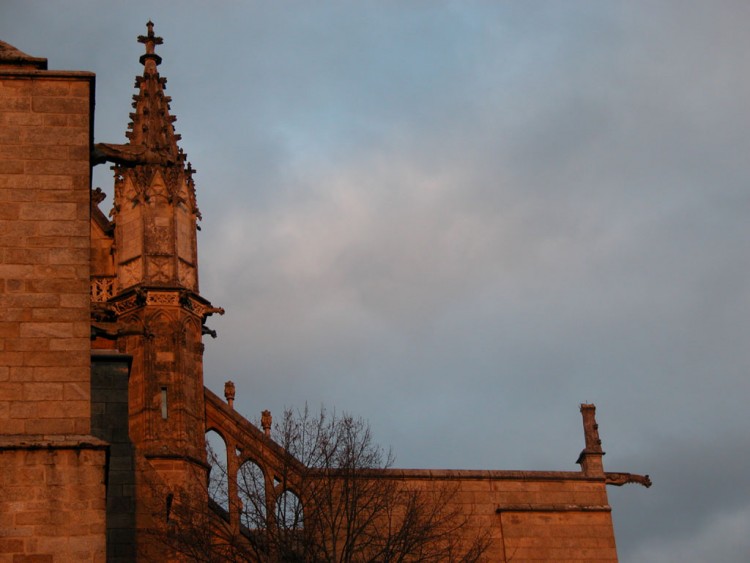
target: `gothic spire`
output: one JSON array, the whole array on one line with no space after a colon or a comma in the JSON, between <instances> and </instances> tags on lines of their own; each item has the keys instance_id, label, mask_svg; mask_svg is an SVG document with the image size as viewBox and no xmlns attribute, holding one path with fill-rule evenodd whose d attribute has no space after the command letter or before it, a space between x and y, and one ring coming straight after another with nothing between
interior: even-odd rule
<instances>
[{"instance_id":1,"label":"gothic spire","mask_svg":"<svg viewBox=\"0 0 750 563\"><path fill-rule=\"evenodd\" d=\"M135 87L140 90L133 97L134 112L130 114L131 121L126 134L130 145L142 147L147 153L158 156L170 163L175 163L184 159L177 145L180 136L174 132L173 122L177 119L169 114L171 97L164 95L167 79L160 76L157 68L163 59L155 52L155 46L163 44L163 39L155 35L153 22L149 21L147 25L147 34L138 37L138 42L145 44L145 52L139 59L144 66L143 76L136 76Z\"/></svg>"}]
</instances>

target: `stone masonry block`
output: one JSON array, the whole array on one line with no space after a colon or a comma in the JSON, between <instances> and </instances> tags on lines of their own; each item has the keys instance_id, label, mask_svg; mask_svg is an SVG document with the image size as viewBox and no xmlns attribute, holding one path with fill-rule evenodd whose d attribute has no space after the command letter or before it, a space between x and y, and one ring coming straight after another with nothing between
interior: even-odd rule
<instances>
[{"instance_id":1,"label":"stone masonry block","mask_svg":"<svg viewBox=\"0 0 750 563\"><path fill-rule=\"evenodd\" d=\"M0 177L0 188L5 188L23 190L73 190L76 186L74 177L59 174L52 174L45 176L10 176ZM63 142L49 142L48 145L64 146Z\"/></svg>"},{"instance_id":2,"label":"stone masonry block","mask_svg":"<svg viewBox=\"0 0 750 563\"><path fill-rule=\"evenodd\" d=\"M31 85L31 92L34 96L43 97L47 96L66 97L70 94L71 88L71 82L67 80L50 79L34 80Z\"/></svg>"},{"instance_id":3,"label":"stone masonry block","mask_svg":"<svg viewBox=\"0 0 750 563\"><path fill-rule=\"evenodd\" d=\"M24 129L21 133L21 142L25 144L34 145L78 146L85 145L88 141L88 132L82 128L65 127L67 128L34 128Z\"/></svg>"},{"instance_id":4,"label":"stone masonry block","mask_svg":"<svg viewBox=\"0 0 750 563\"><path fill-rule=\"evenodd\" d=\"M90 248L90 245L88 237L69 237L67 246L70 248Z\"/></svg>"},{"instance_id":5,"label":"stone masonry block","mask_svg":"<svg viewBox=\"0 0 750 563\"><path fill-rule=\"evenodd\" d=\"M79 351L67 351L43 352L36 353L30 352L24 352L24 365L39 367L63 365L82 367L88 369L88 353Z\"/></svg>"},{"instance_id":6,"label":"stone masonry block","mask_svg":"<svg viewBox=\"0 0 750 563\"><path fill-rule=\"evenodd\" d=\"M74 127L88 127L89 119L88 115L81 114L79 115L68 115L68 120L69 126Z\"/></svg>"},{"instance_id":7,"label":"stone masonry block","mask_svg":"<svg viewBox=\"0 0 750 563\"><path fill-rule=\"evenodd\" d=\"M82 293L89 290L89 281L85 279L35 279L28 281L28 288L30 292L46 294L52 294L56 296L62 293ZM50 270L50 275L55 270L60 274L64 271L59 267Z\"/></svg>"},{"instance_id":8,"label":"stone masonry block","mask_svg":"<svg viewBox=\"0 0 750 563\"><path fill-rule=\"evenodd\" d=\"M65 383L63 386L63 391L62 396L63 400L88 400L90 396L90 392L87 385L79 383Z\"/></svg>"},{"instance_id":9,"label":"stone masonry block","mask_svg":"<svg viewBox=\"0 0 750 563\"><path fill-rule=\"evenodd\" d=\"M20 324L17 322L6 322L0 321L0 338L13 338L18 337L20 329Z\"/></svg>"},{"instance_id":10,"label":"stone masonry block","mask_svg":"<svg viewBox=\"0 0 750 563\"><path fill-rule=\"evenodd\" d=\"M20 539L10 538L0 538L0 553L8 554L17 553L23 553L24 549L24 541Z\"/></svg>"},{"instance_id":11,"label":"stone masonry block","mask_svg":"<svg viewBox=\"0 0 750 563\"><path fill-rule=\"evenodd\" d=\"M36 159L49 160L65 160L70 158L70 154L71 148L59 146L42 146L44 147L21 145L9 145L4 147L0 155L0 159L5 160L19 159L20 160L32 160ZM0 137L0 144L2 144L2 137Z\"/></svg>"},{"instance_id":12,"label":"stone masonry block","mask_svg":"<svg viewBox=\"0 0 750 563\"><path fill-rule=\"evenodd\" d=\"M4 97L0 97L0 111L5 111L28 112L31 108L31 98L27 96L11 97L2 96Z\"/></svg>"},{"instance_id":13,"label":"stone masonry block","mask_svg":"<svg viewBox=\"0 0 750 563\"><path fill-rule=\"evenodd\" d=\"M0 435L15 435L24 433L26 431L25 426L25 420L6 418L8 419L4 419L2 425L0 425Z\"/></svg>"},{"instance_id":14,"label":"stone masonry block","mask_svg":"<svg viewBox=\"0 0 750 563\"><path fill-rule=\"evenodd\" d=\"M89 338L62 338L60 339L50 339L49 346L50 351L72 351L76 350L81 351L89 351L91 348L91 343Z\"/></svg>"},{"instance_id":15,"label":"stone masonry block","mask_svg":"<svg viewBox=\"0 0 750 563\"><path fill-rule=\"evenodd\" d=\"M67 158L72 160L89 161L90 155L90 150L88 146L73 146L68 148L68 153ZM68 120L70 123L70 118Z\"/></svg>"},{"instance_id":16,"label":"stone masonry block","mask_svg":"<svg viewBox=\"0 0 750 563\"><path fill-rule=\"evenodd\" d=\"M75 220L77 211L77 205L73 203L45 203L41 205L37 202L31 202L27 204L22 204L20 208L20 219L25 220L41 220L60 221Z\"/></svg>"},{"instance_id":17,"label":"stone masonry block","mask_svg":"<svg viewBox=\"0 0 750 563\"><path fill-rule=\"evenodd\" d=\"M91 83L88 81L79 81L75 82L70 82L69 96L83 97L88 98L91 94Z\"/></svg>"},{"instance_id":18,"label":"stone masonry block","mask_svg":"<svg viewBox=\"0 0 750 563\"><path fill-rule=\"evenodd\" d=\"M58 400L41 401L37 403L38 409L36 416L40 418L64 418L68 417L72 418L84 416L89 418L89 402L80 400L74 401L61 401L58 396Z\"/></svg>"},{"instance_id":19,"label":"stone masonry block","mask_svg":"<svg viewBox=\"0 0 750 563\"><path fill-rule=\"evenodd\" d=\"M23 396L23 384L19 383L13 383L7 382L0 386L0 401L18 401L22 400Z\"/></svg>"},{"instance_id":20,"label":"stone masonry block","mask_svg":"<svg viewBox=\"0 0 750 563\"><path fill-rule=\"evenodd\" d=\"M23 352L14 352L0 351L0 365L9 367L22 366L24 365L24 357Z\"/></svg>"},{"instance_id":21,"label":"stone masonry block","mask_svg":"<svg viewBox=\"0 0 750 563\"><path fill-rule=\"evenodd\" d=\"M47 249L21 248L8 248L5 252L5 260L11 263L22 265L28 265L46 263L48 260L49 253Z\"/></svg>"},{"instance_id":22,"label":"stone masonry block","mask_svg":"<svg viewBox=\"0 0 750 563\"><path fill-rule=\"evenodd\" d=\"M20 130L16 128L8 128L10 127L0 129L0 146L3 146L4 150L2 155L0 155L0 159L5 160L13 160L19 158L11 153L9 154L5 153L5 149L13 149L20 141Z\"/></svg>"},{"instance_id":23,"label":"stone masonry block","mask_svg":"<svg viewBox=\"0 0 750 563\"><path fill-rule=\"evenodd\" d=\"M69 248L73 245L71 243L72 237L64 236L31 236L27 238L27 246L32 247L61 248Z\"/></svg>"},{"instance_id":24,"label":"stone masonry block","mask_svg":"<svg viewBox=\"0 0 750 563\"><path fill-rule=\"evenodd\" d=\"M88 100L84 98L54 97L34 97L32 104L33 111L41 113L84 114L88 114L89 108Z\"/></svg>"},{"instance_id":25,"label":"stone masonry block","mask_svg":"<svg viewBox=\"0 0 750 563\"><path fill-rule=\"evenodd\" d=\"M88 160L71 160L57 161L35 160L29 160L25 162L24 173L32 175L63 174L78 175L84 175L88 173L89 168L89 164Z\"/></svg>"},{"instance_id":26,"label":"stone masonry block","mask_svg":"<svg viewBox=\"0 0 750 563\"><path fill-rule=\"evenodd\" d=\"M35 418L38 410L37 404L24 401L18 400L11 402L10 401L9 418L16 419L22 419L26 420Z\"/></svg>"},{"instance_id":27,"label":"stone masonry block","mask_svg":"<svg viewBox=\"0 0 750 563\"><path fill-rule=\"evenodd\" d=\"M64 308L88 308L90 298L88 294L84 295L78 294L64 294L59 296L60 300L59 305Z\"/></svg>"},{"instance_id":28,"label":"stone masonry block","mask_svg":"<svg viewBox=\"0 0 750 563\"><path fill-rule=\"evenodd\" d=\"M25 162L20 160L0 160L0 174L23 174L25 171Z\"/></svg>"},{"instance_id":29,"label":"stone masonry block","mask_svg":"<svg viewBox=\"0 0 750 563\"><path fill-rule=\"evenodd\" d=\"M19 95L21 94L30 95L32 91L33 81L18 78L14 76L7 76L0 79L0 92L4 95Z\"/></svg>"},{"instance_id":30,"label":"stone masonry block","mask_svg":"<svg viewBox=\"0 0 750 563\"><path fill-rule=\"evenodd\" d=\"M33 272L32 265L28 264L23 265L15 264L0 264L0 276L6 279L13 278L24 278L30 276ZM11 307L14 303L8 300L7 306ZM56 299L54 303L58 303ZM26 306L25 304L20 306Z\"/></svg>"},{"instance_id":31,"label":"stone masonry block","mask_svg":"<svg viewBox=\"0 0 750 563\"><path fill-rule=\"evenodd\" d=\"M5 205L0 206L0 221L14 221L18 219L20 215L20 205L16 203L9 203L11 202L3 204ZM12 227L13 225L9 223L5 223L8 227Z\"/></svg>"},{"instance_id":32,"label":"stone masonry block","mask_svg":"<svg viewBox=\"0 0 750 563\"><path fill-rule=\"evenodd\" d=\"M59 296L54 293L33 292L35 293L30 293L14 295L3 295L0 304L5 311L14 308L29 310L36 307L43 307L47 308L59 305ZM21 275L23 277L31 275L32 270L23 267L13 268L13 272L29 272ZM3 275L4 268L0 264L0 275Z\"/></svg>"},{"instance_id":33,"label":"stone masonry block","mask_svg":"<svg viewBox=\"0 0 750 563\"><path fill-rule=\"evenodd\" d=\"M23 371L19 371L24 378L28 378L28 371L31 371L32 375L33 381L70 382L88 382L88 370L84 370L79 366L52 365L54 366L30 367L25 367ZM11 375L13 378L13 371Z\"/></svg>"},{"instance_id":34,"label":"stone masonry block","mask_svg":"<svg viewBox=\"0 0 750 563\"><path fill-rule=\"evenodd\" d=\"M23 384L23 399L29 401L58 400L62 398L63 394L63 383L46 383L32 382Z\"/></svg>"},{"instance_id":35,"label":"stone masonry block","mask_svg":"<svg viewBox=\"0 0 750 563\"><path fill-rule=\"evenodd\" d=\"M0 283L0 292L6 291L9 293L15 292L18 293L25 291L25 284L24 280L16 279L9 279L7 280L2 280L2 283Z\"/></svg>"},{"instance_id":36,"label":"stone masonry block","mask_svg":"<svg viewBox=\"0 0 750 563\"><path fill-rule=\"evenodd\" d=\"M76 425L77 420L69 418L61 419L51 419L38 419L22 420L23 424L23 432L29 434L51 435L62 434L73 434L78 432Z\"/></svg>"},{"instance_id":37,"label":"stone masonry block","mask_svg":"<svg viewBox=\"0 0 750 563\"><path fill-rule=\"evenodd\" d=\"M21 336L25 338L44 337L49 337L66 338L72 333L72 323L68 322L26 322L21 324L20 331ZM46 354L52 359L54 359L55 354ZM44 364L28 364L31 365L55 365L46 363Z\"/></svg>"},{"instance_id":38,"label":"stone masonry block","mask_svg":"<svg viewBox=\"0 0 750 563\"><path fill-rule=\"evenodd\" d=\"M60 114L53 113L49 114L46 114L44 120L44 126L49 127L64 127L68 125L68 120L66 114Z\"/></svg>"},{"instance_id":39,"label":"stone masonry block","mask_svg":"<svg viewBox=\"0 0 750 563\"><path fill-rule=\"evenodd\" d=\"M86 322L89 318L89 314L87 308L37 308L32 311L32 320L37 321L62 322L72 322L79 321Z\"/></svg>"},{"instance_id":40,"label":"stone masonry block","mask_svg":"<svg viewBox=\"0 0 750 563\"><path fill-rule=\"evenodd\" d=\"M82 225L80 221L40 221L37 227L37 232L39 235L64 236L84 236L84 227L88 229L87 225Z\"/></svg>"},{"instance_id":41,"label":"stone masonry block","mask_svg":"<svg viewBox=\"0 0 750 563\"><path fill-rule=\"evenodd\" d=\"M89 259L89 253L88 249L82 248L57 248L49 251L49 262L53 264L81 264L86 263Z\"/></svg>"},{"instance_id":42,"label":"stone masonry block","mask_svg":"<svg viewBox=\"0 0 750 563\"><path fill-rule=\"evenodd\" d=\"M6 111L1 113L0 114L0 125L5 126L38 126L43 124L44 120L44 115L36 114L25 112L20 112Z\"/></svg>"}]
</instances>

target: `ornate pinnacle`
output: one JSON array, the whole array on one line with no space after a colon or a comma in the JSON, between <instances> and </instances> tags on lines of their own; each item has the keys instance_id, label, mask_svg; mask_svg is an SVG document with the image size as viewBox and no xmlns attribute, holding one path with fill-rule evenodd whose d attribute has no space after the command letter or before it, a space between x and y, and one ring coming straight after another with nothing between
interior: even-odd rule
<instances>
[{"instance_id":1,"label":"ornate pinnacle","mask_svg":"<svg viewBox=\"0 0 750 563\"><path fill-rule=\"evenodd\" d=\"M130 115L131 120L126 133L131 148L128 155L119 154L115 157L126 164L157 164L165 166L182 165L178 145L179 135L175 133L173 123L176 118L169 113L169 97L164 95L166 78L160 76L157 67L162 61L161 57L155 53L155 46L163 43L163 39L155 35L153 22L149 21L147 25L147 34L138 37L138 42L145 45L145 54L141 55L140 61L144 66L143 76L136 76L135 87L139 89L139 93L133 96L133 111ZM140 151L137 155L133 151Z\"/></svg>"}]
</instances>

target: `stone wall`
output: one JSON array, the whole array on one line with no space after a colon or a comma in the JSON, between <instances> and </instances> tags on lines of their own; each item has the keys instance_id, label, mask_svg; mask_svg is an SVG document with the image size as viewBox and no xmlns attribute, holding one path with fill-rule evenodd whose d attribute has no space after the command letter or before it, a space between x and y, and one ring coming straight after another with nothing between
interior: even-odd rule
<instances>
[{"instance_id":1,"label":"stone wall","mask_svg":"<svg viewBox=\"0 0 750 563\"><path fill-rule=\"evenodd\" d=\"M102 472L106 462L106 444L92 439L85 441L79 438L28 442L24 439L0 438L0 473L2 481L0 488L0 563L34 562L39 563L73 561L105 561L105 486Z\"/></svg>"},{"instance_id":2,"label":"stone wall","mask_svg":"<svg viewBox=\"0 0 750 563\"><path fill-rule=\"evenodd\" d=\"M90 300L89 295L89 207L91 119L94 74L77 72L57 73L18 65L0 68L0 309L4 312L0 318L0 434L89 434L89 401Z\"/></svg>"},{"instance_id":3,"label":"stone wall","mask_svg":"<svg viewBox=\"0 0 750 563\"><path fill-rule=\"evenodd\" d=\"M449 491L451 508L467 519L462 534L467 542L484 534L488 534L489 546L484 555L486 561L590 561L617 561L614 533L604 477L588 477L580 472L428 470L388 470L378 478L390 478L399 480L404 488L425 491Z\"/></svg>"},{"instance_id":4,"label":"stone wall","mask_svg":"<svg viewBox=\"0 0 750 563\"><path fill-rule=\"evenodd\" d=\"M106 443L90 435L90 327L89 256L90 158L94 79L91 73L46 71L46 59L33 58L0 41L0 525L0 562L105 561L105 492Z\"/></svg>"},{"instance_id":5,"label":"stone wall","mask_svg":"<svg viewBox=\"0 0 750 563\"><path fill-rule=\"evenodd\" d=\"M583 458L593 457L597 468L587 471L528 471L396 469L375 470L358 474L359 478L395 481L398 489L418 492L429 506L440 507L453 524L461 523L459 542L467 549L477 538L489 540L482 560L489 562L519 561L598 562L617 560L614 532L606 488L608 476L600 467L601 450L597 435L585 433L590 450ZM293 481L294 468L284 458L285 454L279 446L210 390L206 390L206 428L220 434L226 446L230 525L238 528L239 513L236 482L238 467L247 460L254 460L266 476L284 475ZM584 422L594 428L593 405L583 405ZM584 459L582 466L591 465Z\"/></svg>"}]
</instances>

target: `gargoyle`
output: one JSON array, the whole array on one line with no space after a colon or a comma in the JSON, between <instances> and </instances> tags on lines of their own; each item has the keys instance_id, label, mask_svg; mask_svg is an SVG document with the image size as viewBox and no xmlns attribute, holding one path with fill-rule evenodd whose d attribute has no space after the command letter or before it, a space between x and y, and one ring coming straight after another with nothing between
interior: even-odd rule
<instances>
[{"instance_id":1,"label":"gargoyle","mask_svg":"<svg viewBox=\"0 0 750 563\"><path fill-rule=\"evenodd\" d=\"M605 472L605 481L607 485L621 486L625 484L636 483L648 488L652 485L649 475L641 475L628 473L612 472Z\"/></svg>"},{"instance_id":2,"label":"gargoyle","mask_svg":"<svg viewBox=\"0 0 750 563\"><path fill-rule=\"evenodd\" d=\"M93 148L91 158L94 165L103 163L107 161L125 166L133 166L147 164L172 165L176 162L175 158L166 151L154 151L143 145L96 143Z\"/></svg>"},{"instance_id":3,"label":"gargoyle","mask_svg":"<svg viewBox=\"0 0 750 563\"><path fill-rule=\"evenodd\" d=\"M115 340L120 337L136 335L147 335L146 331L142 328L122 327L115 326L111 328L99 325L93 324L91 326L91 341L98 337L110 340Z\"/></svg>"}]
</instances>

